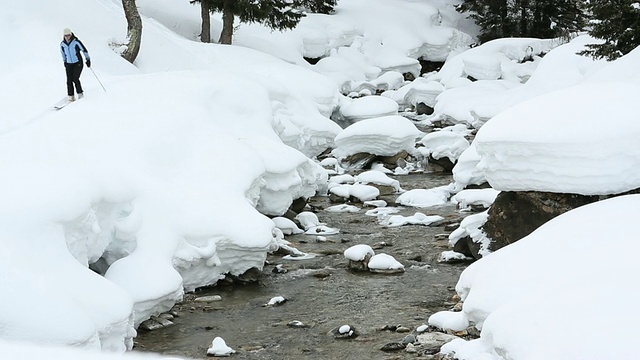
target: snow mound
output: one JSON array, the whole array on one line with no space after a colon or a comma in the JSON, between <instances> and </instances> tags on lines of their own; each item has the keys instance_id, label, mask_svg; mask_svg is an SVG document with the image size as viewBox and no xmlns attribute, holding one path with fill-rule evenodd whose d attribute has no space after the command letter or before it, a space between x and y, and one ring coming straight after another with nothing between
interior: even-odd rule
<instances>
[{"instance_id":1,"label":"snow mound","mask_svg":"<svg viewBox=\"0 0 640 360\"><path fill-rule=\"evenodd\" d=\"M379 96L368 96L352 100L344 100L339 109L344 118L352 122L356 122L366 119L387 116L396 115L398 112L398 104L394 101L388 98Z\"/></svg>"},{"instance_id":2,"label":"snow mound","mask_svg":"<svg viewBox=\"0 0 640 360\"><path fill-rule=\"evenodd\" d=\"M358 153L363 152L383 156L390 156L395 155L403 151L413 153L416 138L422 134L411 121L398 115L363 120L351 125L342 131L335 139L336 148L331 153L338 158L343 158Z\"/></svg>"},{"instance_id":3,"label":"snow mound","mask_svg":"<svg viewBox=\"0 0 640 360\"><path fill-rule=\"evenodd\" d=\"M448 201L451 188L448 186L429 189L412 189L402 194L396 199L396 203L406 206L417 207L431 207L445 204Z\"/></svg>"},{"instance_id":4,"label":"snow mound","mask_svg":"<svg viewBox=\"0 0 640 360\"><path fill-rule=\"evenodd\" d=\"M367 256L371 256L376 255L374 251L369 245L361 244L352 246L344 251L344 257L352 261L363 261Z\"/></svg>"},{"instance_id":5,"label":"snow mound","mask_svg":"<svg viewBox=\"0 0 640 360\"><path fill-rule=\"evenodd\" d=\"M455 163L462 153L468 148L470 144L463 135L452 131L435 131L427 134L418 142L425 146L419 149L422 154L426 157L432 156L435 159L448 158L453 163Z\"/></svg>"},{"instance_id":6,"label":"snow mound","mask_svg":"<svg viewBox=\"0 0 640 360\"><path fill-rule=\"evenodd\" d=\"M586 83L539 96L509 109L494 118L479 131L476 140L478 153L482 158L479 166L494 189L505 191L540 191L589 195L598 195L622 193L640 187L640 149L637 145L637 139L640 134L640 124L634 116L636 103L640 102L640 85L628 83ZM593 131L593 127L598 127L598 131Z\"/></svg>"},{"instance_id":7,"label":"snow mound","mask_svg":"<svg viewBox=\"0 0 640 360\"><path fill-rule=\"evenodd\" d=\"M612 295L633 284L640 267L636 260L638 243L634 232L625 227L610 226L614 223L633 223L640 208L640 195L626 195L598 202L578 208L557 217L542 226L528 236L470 265L462 274L456 288L464 301L463 311L455 314L446 312L433 318L433 323L446 328L460 328L467 319L482 329L480 339L469 341L459 341L441 349L462 359L502 359L497 354L509 354L509 358L546 359L570 359L635 358L634 332L621 332L615 336L604 336L593 328L593 324L607 328L632 328L639 320L637 313L619 306L619 299ZM629 291L624 299L632 305L640 301L640 292ZM569 323L572 331L566 330Z\"/></svg>"},{"instance_id":8,"label":"snow mound","mask_svg":"<svg viewBox=\"0 0 640 360\"><path fill-rule=\"evenodd\" d=\"M386 254L381 253L372 256L368 264L368 268L373 272L397 272L404 271L404 265L397 261L393 256Z\"/></svg>"}]
</instances>

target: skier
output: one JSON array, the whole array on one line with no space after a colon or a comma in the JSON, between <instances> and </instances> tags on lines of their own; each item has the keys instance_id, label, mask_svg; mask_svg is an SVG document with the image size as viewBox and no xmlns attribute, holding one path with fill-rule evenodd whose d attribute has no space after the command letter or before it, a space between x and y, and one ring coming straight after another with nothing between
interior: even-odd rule
<instances>
[{"instance_id":1,"label":"skier","mask_svg":"<svg viewBox=\"0 0 640 360\"><path fill-rule=\"evenodd\" d=\"M63 39L60 44L60 48L66 72L68 100L70 102L75 101L74 92L74 85L79 99L84 98L83 90L80 81L80 75L83 69L81 53L82 52L86 60L87 67L91 67L91 62L89 53L84 45L73 33L68 27L63 30Z\"/></svg>"}]
</instances>

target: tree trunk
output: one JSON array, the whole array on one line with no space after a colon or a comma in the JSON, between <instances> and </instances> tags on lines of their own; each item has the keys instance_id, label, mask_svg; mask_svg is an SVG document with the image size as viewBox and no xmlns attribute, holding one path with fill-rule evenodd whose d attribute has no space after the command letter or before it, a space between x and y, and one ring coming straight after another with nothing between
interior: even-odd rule
<instances>
[{"instance_id":1,"label":"tree trunk","mask_svg":"<svg viewBox=\"0 0 640 360\"><path fill-rule=\"evenodd\" d=\"M233 27L234 19L233 4L235 0L224 0L223 11L223 26L219 41L218 43L232 45Z\"/></svg>"},{"instance_id":2,"label":"tree trunk","mask_svg":"<svg viewBox=\"0 0 640 360\"><path fill-rule=\"evenodd\" d=\"M522 0L520 4L520 30L518 35L522 37L527 37L531 36L529 26L528 9L529 5L527 0Z\"/></svg>"},{"instance_id":3,"label":"tree trunk","mask_svg":"<svg viewBox=\"0 0 640 360\"><path fill-rule=\"evenodd\" d=\"M201 11L202 25L200 37L202 43L210 43L211 41L210 28L211 30L210 23L210 11L209 0L201 0Z\"/></svg>"},{"instance_id":4,"label":"tree trunk","mask_svg":"<svg viewBox=\"0 0 640 360\"><path fill-rule=\"evenodd\" d=\"M509 19L508 18L509 13L508 10L508 3L506 0L502 0L499 8L500 10L500 22L499 33L497 37L504 37L509 33L508 26Z\"/></svg>"},{"instance_id":5,"label":"tree trunk","mask_svg":"<svg viewBox=\"0 0 640 360\"><path fill-rule=\"evenodd\" d=\"M128 40L127 48L121 56L131 63L134 62L139 52L141 42L142 30L142 22L136 5L135 0L122 0L124 10L128 25L128 32L127 36Z\"/></svg>"}]
</instances>

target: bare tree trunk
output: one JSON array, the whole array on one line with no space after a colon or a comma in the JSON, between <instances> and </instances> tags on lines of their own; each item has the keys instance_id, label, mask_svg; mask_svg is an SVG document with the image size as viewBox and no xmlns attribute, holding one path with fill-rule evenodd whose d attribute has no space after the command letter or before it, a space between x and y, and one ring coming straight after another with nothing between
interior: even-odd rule
<instances>
[{"instance_id":1,"label":"bare tree trunk","mask_svg":"<svg viewBox=\"0 0 640 360\"><path fill-rule=\"evenodd\" d=\"M201 32L200 36L201 42L207 43L211 43L211 37L210 33L211 29L210 20L210 11L209 0L201 0L201 11L202 25Z\"/></svg>"},{"instance_id":2,"label":"bare tree trunk","mask_svg":"<svg viewBox=\"0 0 640 360\"><path fill-rule=\"evenodd\" d=\"M223 11L223 26L219 41L219 43L224 44L228 44L228 45L232 44L233 28L234 19L233 6L234 0L224 0Z\"/></svg>"},{"instance_id":3,"label":"bare tree trunk","mask_svg":"<svg viewBox=\"0 0 640 360\"><path fill-rule=\"evenodd\" d=\"M508 24L508 0L503 0L505 1L501 1L501 5L500 10L501 8L500 17L501 21L500 28L500 32L498 37L503 37L507 35L504 35L509 33Z\"/></svg>"},{"instance_id":4,"label":"bare tree trunk","mask_svg":"<svg viewBox=\"0 0 640 360\"><path fill-rule=\"evenodd\" d=\"M525 37L532 36L529 32L529 22L528 15L527 11L529 6L528 1L524 0L522 0L520 4L520 27L519 36Z\"/></svg>"},{"instance_id":5,"label":"bare tree trunk","mask_svg":"<svg viewBox=\"0 0 640 360\"><path fill-rule=\"evenodd\" d=\"M128 32L127 36L128 40L127 48L121 56L131 63L134 62L139 52L141 42L142 30L142 22L136 5L135 0L122 0L122 2L128 26Z\"/></svg>"}]
</instances>

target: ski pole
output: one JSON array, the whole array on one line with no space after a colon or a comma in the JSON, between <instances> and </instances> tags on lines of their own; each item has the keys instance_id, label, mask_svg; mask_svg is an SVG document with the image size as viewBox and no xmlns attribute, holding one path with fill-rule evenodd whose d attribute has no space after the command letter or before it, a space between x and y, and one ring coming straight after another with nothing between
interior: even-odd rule
<instances>
[{"instance_id":1,"label":"ski pole","mask_svg":"<svg viewBox=\"0 0 640 360\"><path fill-rule=\"evenodd\" d=\"M95 77L103 89L106 94L106 90L104 86L96 74L94 70L90 67L89 68L92 72Z\"/></svg>"}]
</instances>

